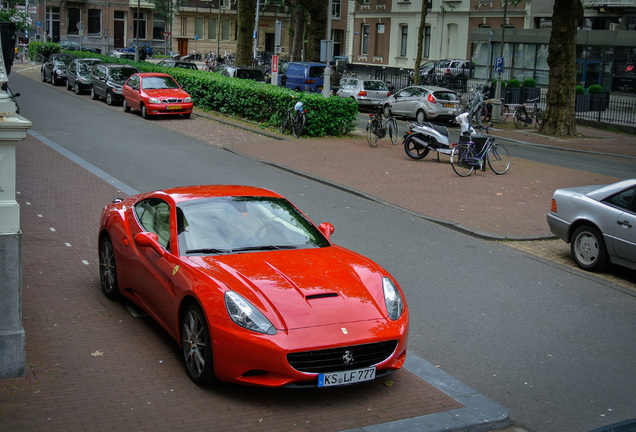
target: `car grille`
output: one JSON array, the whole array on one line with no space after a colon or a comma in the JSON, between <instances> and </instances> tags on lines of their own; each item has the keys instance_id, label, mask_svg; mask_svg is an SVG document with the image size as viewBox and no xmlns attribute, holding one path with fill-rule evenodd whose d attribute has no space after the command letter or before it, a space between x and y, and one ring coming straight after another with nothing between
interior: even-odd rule
<instances>
[{"instance_id":1,"label":"car grille","mask_svg":"<svg viewBox=\"0 0 636 432\"><path fill-rule=\"evenodd\" d=\"M161 103L182 103L183 101L183 99L179 98L169 98L165 99L163 99L162 98Z\"/></svg>"},{"instance_id":2,"label":"car grille","mask_svg":"<svg viewBox=\"0 0 636 432\"><path fill-rule=\"evenodd\" d=\"M357 369L362 368L381 363L390 357L394 352L398 344L397 340L382 342L320 350L308 351L288 354L287 359L290 365L295 369L302 372L311 373L321 373Z\"/></svg>"}]
</instances>

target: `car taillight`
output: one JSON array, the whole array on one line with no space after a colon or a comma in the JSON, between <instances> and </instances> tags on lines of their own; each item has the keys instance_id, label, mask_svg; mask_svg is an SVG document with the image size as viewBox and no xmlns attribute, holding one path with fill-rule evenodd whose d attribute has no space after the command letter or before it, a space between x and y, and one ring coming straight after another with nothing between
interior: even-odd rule
<instances>
[{"instance_id":1,"label":"car taillight","mask_svg":"<svg viewBox=\"0 0 636 432\"><path fill-rule=\"evenodd\" d=\"M359 92L358 95L359 96L367 96L367 92L363 90Z\"/></svg>"},{"instance_id":2,"label":"car taillight","mask_svg":"<svg viewBox=\"0 0 636 432\"><path fill-rule=\"evenodd\" d=\"M315 84L315 80L309 79L304 82L307 84Z\"/></svg>"},{"instance_id":3,"label":"car taillight","mask_svg":"<svg viewBox=\"0 0 636 432\"><path fill-rule=\"evenodd\" d=\"M387 97L391 96L391 92L389 92L391 91L387 92L386 98Z\"/></svg>"},{"instance_id":4,"label":"car taillight","mask_svg":"<svg viewBox=\"0 0 636 432\"><path fill-rule=\"evenodd\" d=\"M444 73L445 75L449 75L451 74L451 70L450 69L446 69Z\"/></svg>"},{"instance_id":5,"label":"car taillight","mask_svg":"<svg viewBox=\"0 0 636 432\"><path fill-rule=\"evenodd\" d=\"M430 95L429 93L427 100L431 103L436 104L436 99L432 93Z\"/></svg>"},{"instance_id":6,"label":"car taillight","mask_svg":"<svg viewBox=\"0 0 636 432\"><path fill-rule=\"evenodd\" d=\"M553 199L552 198L551 205L551 212L556 213L557 213L557 205L555 200Z\"/></svg>"}]
</instances>

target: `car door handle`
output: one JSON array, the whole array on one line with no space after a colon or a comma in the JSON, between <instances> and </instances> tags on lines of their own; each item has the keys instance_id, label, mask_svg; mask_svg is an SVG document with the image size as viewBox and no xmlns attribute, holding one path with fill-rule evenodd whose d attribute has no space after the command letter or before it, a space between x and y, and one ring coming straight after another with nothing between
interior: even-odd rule
<instances>
[{"instance_id":1,"label":"car door handle","mask_svg":"<svg viewBox=\"0 0 636 432\"><path fill-rule=\"evenodd\" d=\"M617 221L617 223L625 228L630 228L632 227L631 223L627 220L622 220L624 221Z\"/></svg>"}]
</instances>

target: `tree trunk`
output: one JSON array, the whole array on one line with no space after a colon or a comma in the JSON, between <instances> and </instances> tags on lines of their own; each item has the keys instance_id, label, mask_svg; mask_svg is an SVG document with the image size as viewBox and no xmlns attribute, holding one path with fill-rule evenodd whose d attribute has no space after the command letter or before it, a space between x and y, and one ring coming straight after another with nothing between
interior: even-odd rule
<instances>
[{"instance_id":1,"label":"tree trunk","mask_svg":"<svg viewBox=\"0 0 636 432\"><path fill-rule=\"evenodd\" d=\"M326 38L328 0L298 0L298 3L302 4L307 10L310 16L307 34L307 46L306 61L320 61L320 41Z\"/></svg>"},{"instance_id":2,"label":"tree trunk","mask_svg":"<svg viewBox=\"0 0 636 432\"><path fill-rule=\"evenodd\" d=\"M235 58L235 64L243 66L251 66L253 63L253 35L255 22L256 0L240 0L238 3L238 23L237 46L237 50Z\"/></svg>"},{"instance_id":3,"label":"tree trunk","mask_svg":"<svg viewBox=\"0 0 636 432\"><path fill-rule=\"evenodd\" d=\"M290 61L302 61L302 53L304 37L305 20L305 16L306 10L301 4L296 3L293 14L293 33L291 50L290 55Z\"/></svg>"},{"instance_id":4,"label":"tree trunk","mask_svg":"<svg viewBox=\"0 0 636 432\"><path fill-rule=\"evenodd\" d=\"M575 116L576 64L576 44L577 28L583 21L583 7L580 0L559 0L554 2L552 30L549 45L548 63L549 67L549 86L547 96L547 105L544 120L539 129L541 133L560 137L577 135Z\"/></svg>"},{"instance_id":5,"label":"tree trunk","mask_svg":"<svg viewBox=\"0 0 636 432\"><path fill-rule=\"evenodd\" d=\"M420 25L418 29L417 49L414 68L414 84L419 86L420 82L420 67L422 59L423 50L425 33L425 25L427 13L427 1L422 1L421 16L420 21Z\"/></svg>"}]
</instances>

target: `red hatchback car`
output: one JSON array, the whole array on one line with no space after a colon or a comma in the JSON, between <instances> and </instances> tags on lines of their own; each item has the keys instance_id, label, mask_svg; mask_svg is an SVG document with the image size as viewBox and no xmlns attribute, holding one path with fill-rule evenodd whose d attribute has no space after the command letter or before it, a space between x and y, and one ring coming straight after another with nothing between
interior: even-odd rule
<instances>
[{"instance_id":1,"label":"red hatchback car","mask_svg":"<svg viewBox=\"0 0 636 432\"><path fill-rule=\"evenodd\" d=\"M402 290L388 272L369 259L332 243L330 237L334 229L329 222L316 226L285 198L269 190L254 187L221 185L182 187L136 195L109 204L102 211L98 240L102 292L109 298L123 296L143 309L181 345L187 374L197 384L211 383L214 379L257 386L330 387L369 381L386 375L402 367L406 357L409 322L408 310Z\"/></svg>"},{"instance_id":2,"label":"red hatchback car","mask_svg":"<svg viewBox=\"0 0 636 432\"><path fill-rule=\"evenodd\" d=\"M190 95L185 91L181 87L170 75L162 73L137 73L130 76L124 86L122 91L124 111L128 112L132 109L141 111L142 117L147 118L154 115L181 114L187 119L191 116L193 105Z\"/></svg>"}]
</instances>

